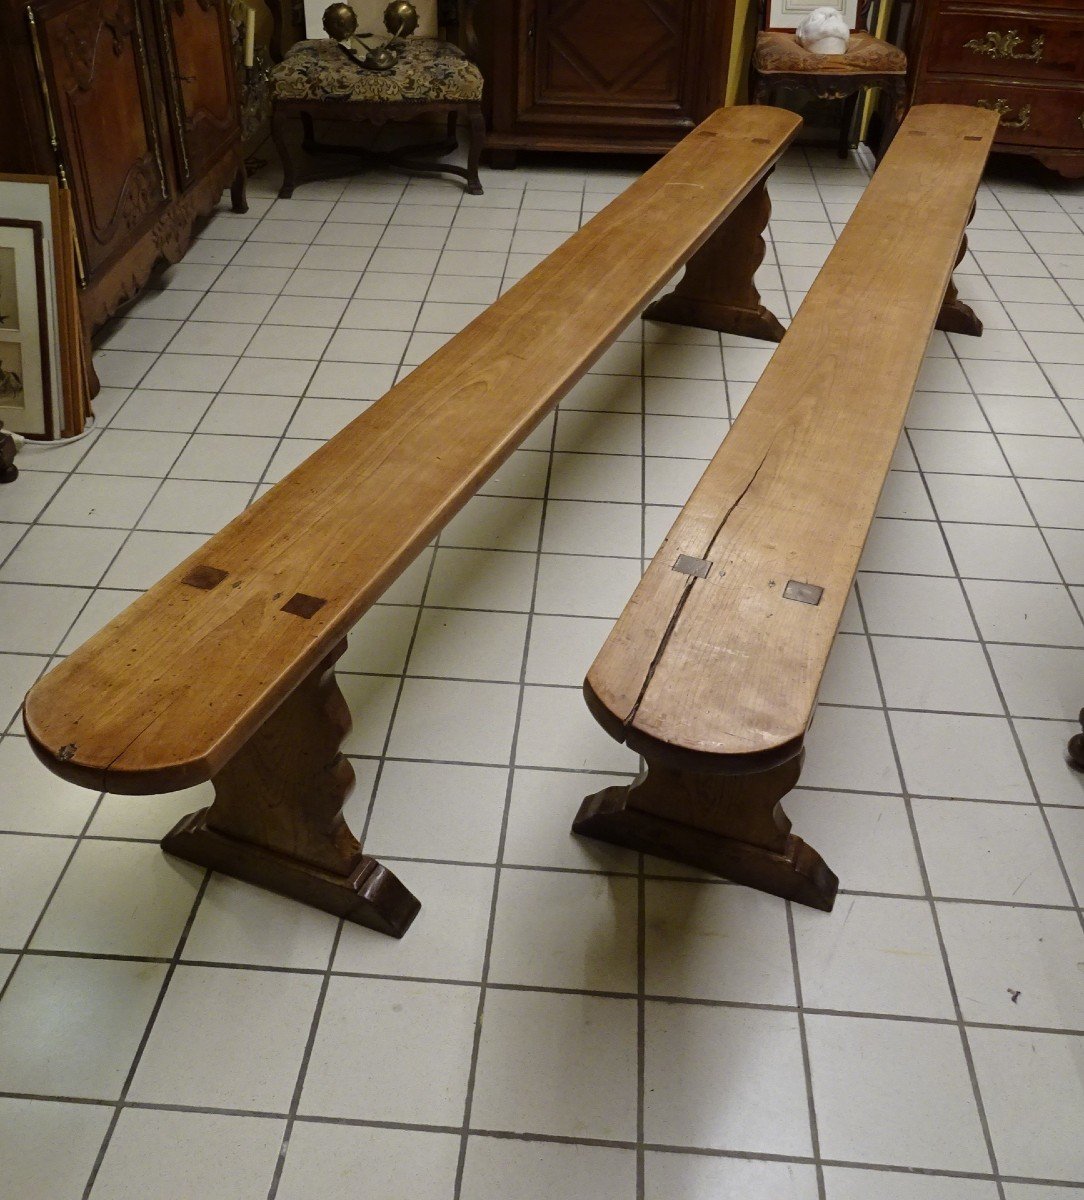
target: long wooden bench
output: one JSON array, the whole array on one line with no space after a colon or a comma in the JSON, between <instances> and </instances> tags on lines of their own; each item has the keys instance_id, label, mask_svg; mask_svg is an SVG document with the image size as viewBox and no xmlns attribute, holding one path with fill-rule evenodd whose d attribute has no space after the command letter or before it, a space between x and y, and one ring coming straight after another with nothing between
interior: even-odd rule
<instances>
[{"instance_id":1,"label":"long wooden bench","mask_svg":"<svg viewBox=\"0 0 1084 1200\"><path fill-rule=\"evenodd\" d=\"M659 302L658 316L778 341L783 327L761 304L752 278L765 253L762 233L771 210L763 183L801 123L789 112L761 107L720 110L474 322L37 684L24 701L24 723L33 747L50 770L79 785L121 793L160 793L214 780L214 804L184 819L161 843L166 850L400 937L419 904L391 873L365 854L341 816L354 773L339 748L351 721L332 671L350 628L555 405L679 267L693 259L675 300Z\"/></svg>"},{"instance_id":2,"label":"long wooden bench","mask_svg":"<svg viewBox=\"0 0 1084 1200\"><path fill-rule=\"evenodd\" d=\"M839 882L817 853L792 833L779 801L797 783L818 689L935 323L950 328L982 331L950 284L998 120L985 110L952 106L913 108L741 413L679 516L589 671L584 688L589 708L608 733L644 755L647 771L632 785L607 789L585 799L572 827L576 832L697 867L824 910L831 909Z\"/></svg>"}]
</instances>

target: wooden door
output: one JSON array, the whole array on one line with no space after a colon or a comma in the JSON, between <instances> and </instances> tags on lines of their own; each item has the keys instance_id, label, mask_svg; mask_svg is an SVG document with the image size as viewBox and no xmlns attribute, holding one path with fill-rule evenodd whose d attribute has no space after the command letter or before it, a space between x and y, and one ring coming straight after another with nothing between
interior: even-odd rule
<instances>
[{"instance_id":1,"label":"wooden door","mask_svg":"<svg viewBox=\"0 0 1084 1200\"><path fill-rule=\"evenodd\" d=\"M178 174L183 186L198 178L241 136L236 100L236 82L231 50L232 45L225 0L154 0L162 31L163 63Z\"/></svg>"},{"instance_id":2,"label":"wooden door","mask_svg":"<svg viewBox=\"0 0 1084 1200\"><path fill-rule=\"evenodd\" d=\"M137 0L56 0L34 10L51 103L55 113L63 158L72 176L74 206L87 270L91 272L130 245L133 237L154 221L170 203L170 188L155 110L153 87L148 65L148 34Z\"/></svg>"},{"instance_id":3,"label":"wooden door","mask_svg":"<svg viewBox=\"0 0 1084 1200\"><path fill-rule=\"evenodd\" d=\"M649 124L695 123L696 115L696 30L702 29L701 0L526 0L524 11L525 69L520 80L518 117L531 121L639 121Z\"/></svg>"}]
</instances>

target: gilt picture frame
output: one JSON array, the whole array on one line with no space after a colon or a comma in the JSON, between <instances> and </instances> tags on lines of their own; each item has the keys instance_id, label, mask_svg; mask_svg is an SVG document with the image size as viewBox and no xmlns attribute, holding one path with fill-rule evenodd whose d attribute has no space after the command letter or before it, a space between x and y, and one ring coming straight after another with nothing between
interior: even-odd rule
<instances>
[{"instance_id":1,"label":"gilt picture frame","mask_svg":"<svg viewBox=\"0 0 1084 1200\"><path fill-rule=\"evenodd\" d=\"M772 29L794 29L808 13L819 7L832 7L839 11L852 30L856 27L858 0L770 0L768 27Z\"/></svg>"},{"instance_id":2,"label":"gilt picture frame","mask_svg":"<svg viewBox=\"0 0 1084 1200\"><path fill-rule=\"evenodd\" d=\"M33 436L51 438L54 434L54 383L49 343L48 294L46 288L45 238L42 221L0 216L0 418L7 429Z\"/></svg>"}]
</instances>

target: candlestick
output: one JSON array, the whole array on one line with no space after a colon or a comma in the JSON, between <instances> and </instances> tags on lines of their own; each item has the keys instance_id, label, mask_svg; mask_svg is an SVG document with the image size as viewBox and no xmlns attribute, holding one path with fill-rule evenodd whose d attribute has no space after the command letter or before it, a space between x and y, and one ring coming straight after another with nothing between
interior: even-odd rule
<instances>
[{"instance_id":1,"label":"candlestick","mask_svg":"<svg viewBox=\"0 0 1084 1200\"><path fill-rule=\"evenodd\" d=\"M255 10L251 7L246 5L245 24L244 57L244 66L249 69L254 66Z\"/></svg>"}]
</instances>

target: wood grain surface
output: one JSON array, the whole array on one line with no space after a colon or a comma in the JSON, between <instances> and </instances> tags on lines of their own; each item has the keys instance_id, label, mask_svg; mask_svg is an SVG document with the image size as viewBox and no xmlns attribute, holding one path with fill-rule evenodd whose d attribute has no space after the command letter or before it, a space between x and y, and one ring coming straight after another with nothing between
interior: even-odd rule
<instances>
[{"instance_id":1,"label":"wood grain surface","mask_svg":"<svg viewBox=\"0 0 1084 1200\"><path fill-rule=\"evenodd\" d=\"M721 109L467 328L38 683L24 704L24 724L35 750L52 770L75 783L122 793L153 793L186 787L216 774L553 407L649 299L731 213L789 144L800 122L794 115L769 107Z\"/></svg>"},{"instance_id":2,"label":"wood grain surface","mask_svg":"<svg viewBox=\"0 0 1084 1200\"><path fill-rule=\"evenodd\" d=\"M660 549L588 673L585 691L591 710L612 735L656 759L703 771L741 772L762 769L797 753L812 716L818 688L975 198L997 122L982 110L952 106L922 106L912 110L756 387ZM789 580L824 588L819 605L803 603L783 596ZM706 579L671 569L681 554L712 562Z\"/></svg>"}]
</instances>

